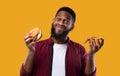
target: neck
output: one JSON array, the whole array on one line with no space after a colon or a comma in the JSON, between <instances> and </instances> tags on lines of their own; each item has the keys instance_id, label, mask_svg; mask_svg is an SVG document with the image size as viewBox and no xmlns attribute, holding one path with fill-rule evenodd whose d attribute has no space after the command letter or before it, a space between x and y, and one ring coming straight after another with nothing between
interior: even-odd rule
<instances>
[{"instance_id":1,"label":"neck","mask_svg":"<svg viewBox=\"0 0 120 76\"><path fill-rule=\"evenodd\" d=\"M52 38L54 43L61 44L65 43L65 41L66 41L68 37L67 36L62 40L58 40L53 37Z\"/></svg>"}]
</instances>

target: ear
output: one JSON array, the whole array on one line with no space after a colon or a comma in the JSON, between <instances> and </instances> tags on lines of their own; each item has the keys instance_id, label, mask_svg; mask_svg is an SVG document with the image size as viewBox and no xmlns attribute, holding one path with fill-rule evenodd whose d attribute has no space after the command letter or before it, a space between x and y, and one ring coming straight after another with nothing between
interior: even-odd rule
<instances>
[{"instance_id":1,"label":"ear","mask_svg":"<svg viewBox=\"0 0 120 76\"><path fill-rule=\"evenodd\" d=\"M74 29L74 25L73 24L70 30L70 31Z\"/></svg>"}]
</instances>

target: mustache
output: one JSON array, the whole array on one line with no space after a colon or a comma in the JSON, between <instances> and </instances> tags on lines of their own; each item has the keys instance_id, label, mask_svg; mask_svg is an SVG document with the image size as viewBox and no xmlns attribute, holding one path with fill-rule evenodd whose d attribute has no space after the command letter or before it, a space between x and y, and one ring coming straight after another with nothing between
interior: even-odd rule
<instances>
[{"instance_id":1,"label":"mustache","mask_svg":"<svg viewBox=\"0 0 120 76\"><path fill-rule=\"evenodd\" d=\"M56 24L55 26L51 25L55 28L58 27L63 29L65 32L66 28L66 27L62 25Z\"/></svg>"}]
</instances>

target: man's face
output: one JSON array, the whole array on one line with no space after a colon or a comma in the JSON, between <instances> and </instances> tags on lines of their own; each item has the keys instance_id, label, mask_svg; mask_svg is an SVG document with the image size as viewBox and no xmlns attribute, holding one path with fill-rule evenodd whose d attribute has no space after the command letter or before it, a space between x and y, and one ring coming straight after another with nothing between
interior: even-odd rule
<instances>
[{"instance_id":1,"label":"man's face","mask_svg":"<svg viewBox=\"0 0 120 76\"><path fill-rule=\"evenodd\" d=\"M72 14L67 13L69 12L64 11L60 11L56 16L53 21L52 26L51 32L53 36L57 37L57 39L64 39L65 36L66 38L66 36L73 27L73 19L71 15Z\"/></svg>"}]
</instances>

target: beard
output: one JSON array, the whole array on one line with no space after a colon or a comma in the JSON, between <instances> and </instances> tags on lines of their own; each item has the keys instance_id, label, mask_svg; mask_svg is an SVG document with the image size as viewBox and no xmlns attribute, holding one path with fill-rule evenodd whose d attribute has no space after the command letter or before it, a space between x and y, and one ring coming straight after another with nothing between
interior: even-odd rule
<instances>
[{"instance_id":1,"label":"beard","mask_svg":"<svg viewBox=\"0 0 120 76\"><path fill-rule=\"evenodd\" d=\"M65 30L61 32L63 33L59 34L56 33L54 25L52 23L51 32L52 37L53 37L58 40L64 40L69 32L68 30Z\"/></svg>"}]
</instances>

